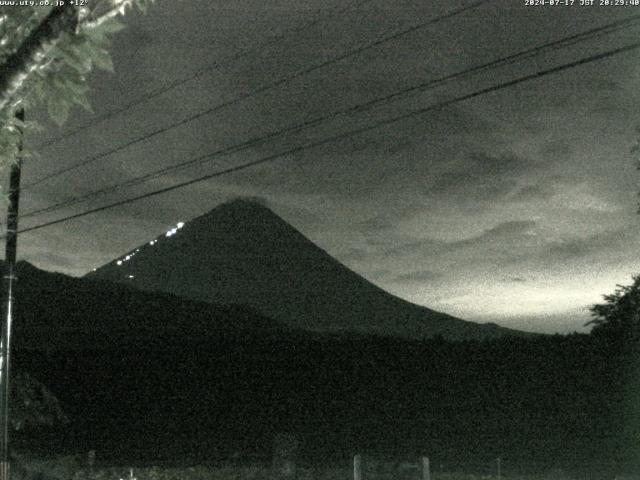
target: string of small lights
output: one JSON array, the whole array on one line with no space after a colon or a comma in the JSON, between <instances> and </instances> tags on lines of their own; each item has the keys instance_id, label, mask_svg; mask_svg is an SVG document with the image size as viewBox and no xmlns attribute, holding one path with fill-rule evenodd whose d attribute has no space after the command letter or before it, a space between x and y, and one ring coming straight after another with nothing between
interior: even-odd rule
<instances>
[{"instance_id":1,"label":"string of small lights","mask_svg":"<svg viewBox=\"0 0 640 480\"><path fill-rule=\"evenodd\" d=\"M143 247L139 247L125 254L121 257L114 261L117 266L121 266L135 257L140 251ZM165 232L164 236L168 238L173 236L177 234L178 230L182 229L186 223L182 222L178 222L175 227L172 228ZM148 242L148 246L152 246L156 245L159 241L159 237L156 238ZM133 278L133 275L129 275L128 278Z\"/></svg>"},{"instance_id":2,"label":"string of small lights","mask_svg":"<svg viewBox=\"0 0 640 480\"><path fill-rule=\"evenodd\" d=\"M629 45L585 57L568 63L542 70L466 94L397 116L380 121L368 126L348 131L268 156L185 181L166 187L67 216L18 230L18 233L26 233L42 229L75 219L136 202L225 175L277 160L281 158L367 132L411 118L423 115L428 112L497 91L573 68L598 61L635 50L640 49L640 41Z\"/></svg>"},{"instance_id":3,"label":"string of small lights","mask_svg":"<svg viewBox=\"0 0 640 480\"><path fill-rule=\"evenodd\" d=\"M426 91L444 84L531 58L547 51L563 48L588 40L600 37L640 23L640 14L613 22L512 54L486 63L475 66L432 80L398 90L389 94L318 117L306 121L286 128L271 132L213 152L182 162L158 169L140 176L80 195L73 196L51 205L26 212L21 218L28 218L33 216L58 210L155 179L180 170L211 161L222 156L233 154L288 134L300 132L327 122L339 116L360 112L382 104L400 99L407 95Z\"/></svg>"}]
</instances>

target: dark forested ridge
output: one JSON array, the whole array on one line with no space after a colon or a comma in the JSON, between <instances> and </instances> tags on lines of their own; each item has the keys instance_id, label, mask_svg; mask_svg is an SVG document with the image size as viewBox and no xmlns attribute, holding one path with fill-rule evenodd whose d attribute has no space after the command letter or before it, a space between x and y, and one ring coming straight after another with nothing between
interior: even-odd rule
<instances>
[{"instance_id":1,"label":"dark forested ridge","mask_svg":"<svg viewBox=\"0 0 640 480\"><path fill-rule=\"evenodd\" d=\"M121 462L196 462L237 455L269 455L273 435L288 431L300 437L305 461L330 461L359 452L401 455L428 454L438 468L456 468L501 457L505 469L537 471L558 468L598 470L632 468L638 454L638 338L600 328L592 335L513 337L481 341L452 341L438 337L422 341L376 336L312 334L289 328L245 308L203 304L163 294L143 293L122 285L101 284L59 275L54 286L29 265L22 264L18 300L14 365L45 384L57 396L71 423L49 434L25 431L18 439L30 448L52 444L69 451L97 450L100 458Z\"/></svg>"},{"instance_id":2,"label":"dark forested ridge","mask_svg":"<svg viewBox=\"0 0 640 480\"><path fill-rule=\"evenodd\" d=\"M293 432L303 440L303 451L309 460L340 457L357 451L402 454L428 453L432 458L450 465L502 457L506 465L519 468L605 466L612 462L632 462L638 449L632 443L637 433L629 422L635 393L627 388L629 357L611 352L609 343L583 335L496 340L488 342L402 341L379 338L340 338L310 339L282 334L281 338L253 335L187 344L168 348L133 348L53 352L18 351L16 363L49 385L75 422L64 431L69 445L91 445L106 456L148 459L215 459L236 453L268 455L274 433Z\"/></svg>"},{"instance_id":3,"label":"dark forested ridge","mask_svg":"<svg viewBox=\"0 0 640 480\"><path fill-rule=\"evenodd\" d=\"M141 292L129 286L107 282L88 281L59 274L42 271L25 262L19 262L18 275L14 344L17 348L28 349L60 350L93 349L139 346L180 344L191 341L200 341L205 338L225 336L230 333L259 332L265 335L291 329L283 324L260 315L249 307L236 305L226 306L213 303L204 303L160 293Z\"/></svg>"}]
</instances>

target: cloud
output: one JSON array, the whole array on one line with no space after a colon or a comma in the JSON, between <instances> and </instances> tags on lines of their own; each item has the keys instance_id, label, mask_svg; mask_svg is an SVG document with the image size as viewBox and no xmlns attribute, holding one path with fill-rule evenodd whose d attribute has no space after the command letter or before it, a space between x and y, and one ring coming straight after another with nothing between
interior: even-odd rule
<instances>
[{"instance_id":1,"label":"cloud","mask_svg":"<svg viewBox=\"0 0 640 480\"><path fill-rule=\"evenodd\" d=\"M545 250L539 252L539 257L546 260L551 263L559 263L579 260L581 261L588 258L598 259L598 264L612 255L617 256L625 256L627 248L637 242L635 240L637 237L637 229L629 226L627 226L611 231L607 231L583 237L562 239L550 242Z\"/></svg>"},{"instance_id":2,"label":"cloud","mask_svg":"<svg viewBox=\"0 0 640 480\"><path fill-rule=\"evenodd\" d=\"M484 152L471 152L462 159L450 166L449 170L438 175L435 181L427 188L425 193L432 198L439 199L465 209L474 209L485 208L499 201L507 199L513 193L523 189L522 185L531 185L530 178L539 166L537 161L519 156L511 152L496 154L491 154Z\"/></svg>"},{"instance_id":3,"label":"cloud","mask_svg":"<svg viewBox=\"0 0 640 480\"><path fill-rule=\"evenodd\" d=\"M72 256L61 255L50 252L41 252L34 253L27 256L26 260L35 265L46 265L46 270L61 271L71 271L76 267L77 259Z\"/></svg>"},{"instance_id":4,"label":"cloud","mask_svg":"<svg viewBox=\"0 0 640 480\"><path fill-rule=\"evenodd\" d=\"M572 210L602 212L614 212L621 209L622 206L607 200L601 195L594 191L593 186L582 183L575 185L567 186L563 189L555 194L556 201L568 209Z\"/></svg>"},{"instance_id":5,"label":"cloud","mask_svg":"<svg viewBox=\"0 0 640 480\"><path fill-rule=\"evenodd\" d=\"M550 262L566 262L572 260L581 258L592 253L603 245L595 236L588 239L572 239L552 243L545 252L542 252L541 257L547 257Z\"/></svg>"},{"instance_id":6,"label":"cloud","mask_svg":"<svg viewBox=\"0 0 640 480\"><path fill-rule=\"evenodd\" d=\"M504 277L502 280L507 283L525 283L529 280L525 278L517 276L512 276L508 277Z\"/></svg>"},{"instance_id":7,"label":"cloud","mask_svg":"<svg viewBox=\"0 0 640 480\"><path fill-rule=\"evenodd\" d=\"M378 233L391 230L394 228L394 222L390 219L388 215L379 214L357 223L352 227L364 233Z\"/></svg>"},{"instance_id":8,"label":"cloud","mask_svg":"<svg viewBox=\"0 0 640 480\"><path fill-rule=\"evenodd\" d=\"M536 235L537 225L535 221L523 220L503 222L476 235L466 239L454 241L435 240L430 238L409 242L401 243L385 250L384 255L393 258L426 258L443 268L455 268L459 270L463 264L467 270L478 264L491 264L498 269L502 266L521 260L531 254L531 249L537 247L543 240Z\"/></svg>"},{"instance_id":9,"label":"cloud","mask_svg":"<svg viewBox=\"0 0 640 480\"><path fill-rule=\"evenodd\" d=\"M394 276L393 281L398 283L407 282L416 282L420 283L427 282L431 282L439 279L443 277L443 274L439 273L429 270L420 270L418 271L409 272Z\"/></svg>"},{"instance_id":10,"label":"cloud","mask_svg":"<svg viewBox=\"0 0 640 480\"><path fill-rule=\"evenodd\" d=\"M496 155L492 155L482 152L471 152L450 171L446 172L439 176L430 189L434 193L455 191L475 186L479 183L485 184L487 180L500 181L500 177L519 169L523 164L523 160L512 154Z\"/></svg>"},{"instance_id":11,"label":"cloud","mask_svg":"<svg viewBox=\"0 0 640 480\"><path fill-rule=\"evenodd\" d=\"M472 239L457 243L474 243L490 241L506 237L510 238L515 236L530 235L532 234L536 226L536 222L531 220L521 220L519 221L509 221L501 223L487 230L482 234Z\"/></svg>"},{"instance_id":12,"label":"cloud","mask_svg":"<svg viewBox=\"0 0 640 480\"><path fill-rule=\"evenodd\" d=\"M515 202L528 202L548 199L554 195L554 190L551 186L538 183L525 185L512 192L509 198L510 201Z\"/></svg>"},{"instance_id":13,"label":"cloud","mask_svg":"<svg viewBox=\"0 0 640 480\"><path fill-rule=\"evenodd\" d=\"M598 78L594 79L583 78L582 80L586 83L585 89L593 89L601 91L612 92L617 92L622 88L619 82L609 79Z\"/></svg>"},{"instance_id":14,"label":"cloud","mask_svg":"<svg viewBox=\"0 0 640 480\"><path fill-rule=\"evenodd\" d=\"M367 260L370 256L370 252L366 250L368 249L355 247L351 247L335 255L342 262L348 263L361 262Z\"/></svg>"},{"instance_id":15,"label":"cloud","mask_svg":"<svg viewBox=\"0 0 640 480\"><path fill-rule=\"evenodd\" d=\"M566 157L573 153L574 149L568 140L564 138L551 140L542 145L539 151L542 156L551 158L556 159Z\"/></svg>"}]
</instances>

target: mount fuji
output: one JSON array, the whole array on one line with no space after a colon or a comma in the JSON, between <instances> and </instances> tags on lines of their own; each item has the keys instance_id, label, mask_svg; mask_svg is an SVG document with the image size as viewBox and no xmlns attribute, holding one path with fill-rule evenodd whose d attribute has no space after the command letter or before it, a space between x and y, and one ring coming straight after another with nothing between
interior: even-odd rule
<instances>
[{"instance_id":1,"label":"mount fuji","mask_svg":"<svg viewBox=\"0 0 640 480\"><path fill-rule=\"evenodd\" d=\"M264 205L252 200L238 199L220 205L209 212L186 223L179 223L170 230L88 274L87 278L123 283L145 291L162 292L204 302L241 305L294 327L317 332L369 334L419 339L440 335L449 339L481 339L524 333L490 324L480 324L462 320L398 298L378 287L340 263Z\"/></svg>"}]
</instances>

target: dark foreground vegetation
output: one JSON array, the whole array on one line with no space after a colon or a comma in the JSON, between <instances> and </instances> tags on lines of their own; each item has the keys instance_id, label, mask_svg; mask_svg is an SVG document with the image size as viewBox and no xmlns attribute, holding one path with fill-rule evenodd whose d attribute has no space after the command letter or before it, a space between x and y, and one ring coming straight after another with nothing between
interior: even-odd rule
<instances>
[{"instance_id":1,"label":"dark foreground vegetation","mask_svg":"<svg viewBox=\"0 0 640 480\"><path fill-rule=\"evenodd\" d=\"M381 339L372 339L231 338L156 349L134 348L53 352L17 351L15 364L48 385L73 421L56 435L62 435L68 451L96 449L102 457L118 461L199 461L229 457L236 454L268 457L275 432L292 432L301 438L301 453L309 461L339 458L357 451L407 455L426 454L444 464L478 462L501 456L511 466L605 467L609 462L632 464L637 461L637 407L640 397L635 378L638 357L606 338L578 336L496 340L488 343L455 343L439 340L412 343Z\"/></svg>"},{"instance_id":2,"label":"dark foreground vegetation","mask_svg":"<svg viewBox=\"0 0 640 480\"><path fill-rule=\"evenodd\" d=\"M180 338L177 333L157 336L149 329L150 342L126 342L126 336L118 336L116 342L102 341L97 347L82 340L84 333L79 329L74 343L44 349L41 342L30 348L25 327L15 352L15 371L26 371L51 389L70 421L52 429L25 429L16 437L18 449L65 454L96 450L99 463L124 465L190 465L244 459L269 460L275 434L290 433L300 440L299 460L309 467L320 464L347 465L354 452L405 459L425 454L431 457L434 471L480 470L501 457L504 473L536 473L557 469L598 476L637 470L640 465L640 360L634 303L623 322L610 321L617 312L599 312L598 323L591 335L511 337L487 341L454 342L442 338L414 341L375 337L314 335L285 329L232 329ZM50 308L48 326L69 325L69 308ZM127 322L127 309L109 311L113 322ZM172 318L161 313L169 307L156 311L158 331ZM623 303L629 292L622 292L610 302Z\"/></svg>"}]
</instances>

